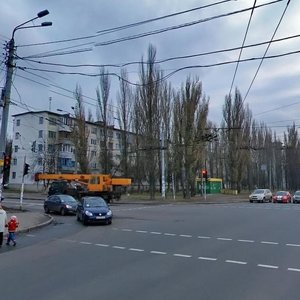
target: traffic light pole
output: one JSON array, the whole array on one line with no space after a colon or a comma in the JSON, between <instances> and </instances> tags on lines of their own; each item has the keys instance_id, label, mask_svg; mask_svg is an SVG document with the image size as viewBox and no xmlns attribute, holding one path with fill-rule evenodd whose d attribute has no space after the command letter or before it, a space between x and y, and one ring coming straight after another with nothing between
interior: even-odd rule
<instances>
[{"instance_id":1,"label":"traffic light pole","mask_svg":"<svg viewBox=\"0 0 300 300\"><path fill-rule=\"evenodd\" d=\"M24 191L24 176L25 176L24 172L26 163L26 155L24 156L23 171L22 182L21 186L20 199L20 209L22 210L23 201Z\"/></svg>"}]
</instances>

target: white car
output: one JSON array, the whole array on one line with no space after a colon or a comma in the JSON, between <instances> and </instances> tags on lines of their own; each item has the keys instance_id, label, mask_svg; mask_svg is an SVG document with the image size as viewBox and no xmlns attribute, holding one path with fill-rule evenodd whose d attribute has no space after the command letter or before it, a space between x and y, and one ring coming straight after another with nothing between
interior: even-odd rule
<instances>
[{"instance_id":1,"label":"white car","mask_svg":"<svg viewBox=\"0 0 300 300\"><path fill-rule=\"evenodd\" d=\"M255 201L258 202L266 202L264 201L272 202L272 192L268 189L257 189L252 193L250 194L249 199L249 200L251 203Z\"/></svg>"}]
</instances>

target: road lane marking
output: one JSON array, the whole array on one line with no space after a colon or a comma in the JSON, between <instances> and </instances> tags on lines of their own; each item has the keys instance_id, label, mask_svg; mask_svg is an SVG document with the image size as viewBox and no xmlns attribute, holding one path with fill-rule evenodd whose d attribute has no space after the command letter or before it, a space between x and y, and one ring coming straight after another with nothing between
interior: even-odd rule
<instances>
[{"instance_id":1,"label":"road lane marking","mask_svg":"<svg viewBox=\"0 0 300 300\"><path fill-rule=\"evenodd\" d=\"M199 239L211 239L211 237L207 236L198 236Z\"/></svg>"},{"instance_id":2,"label":"road lane marking","mask_svg":"<svg viewBox=\"0 0 300 300\"><path fill-rule=\"evenodd\" d=\"M294 268L288 268L287 270L289 271L300 272L300 269Z\"/></svg>"},{"instance_id":3,"label":"road lane marking","mask_svg":"<svg viewBox=\"0 0 300 300\"><path fill-rule=\"evenodd\" d=\"M126 247L120 246L112 246L112 248L117 249L121 249L122 250L126 249Z\"/></svg>"},{"instance_id":4,"label":"road lane marking","mask_svg":"<svg viewBox=\"0 0 300 300\"><path fill-rule=\"evenodd\" d=\"M168 254L166 252L156 251L150 251L151 254L155 254L164 255Z\"/></svg>"},{"instance_id":5,"label":"road lane marking","mask_svg":"<svg viewBox=\"0 0 300 300\"><path fill-rule=\"evenodd\" d=\"M278 245L280 243L276 242L264 241L263 241L259 242L262 244Z\"/></svg>"},{"instance_id":6,"label":"road lane marking","mask_svg":"<svg viewBox=\"0 0 300 300\"><path fill-rule=\"evenodd\" d=\"M260 267L274 269L278 269L278 266L271 265L259 264L256 266Z\"/></svg>"},{"instance_id":7,"label":"road lane marking","mask_svg":"<svg viewBox=\"0 0 300 300\"><path fill-rule=\"evenodd\" d=\"M191 238L192 236L193 235L191 235L182 234L178 236L182 237Z\"/></svg>"},{"instance_id":8,"label":"road lane marking","mask_svg":"<svg viewBox=\"0 0 300 300\"><path fill-rule=\"evenodd\" d=\"M164 233L165 236L176 236L176 234L172 233Z\"/></svg>"},{"instance_id":9,"label":"road lane marking","mask_svg":"<svg viewBox=\"0 0 300 300\"><path fill-rule=\"evenodd\" d=\"M130 229L122 229L122 231L128 232L132 232L134 230Z\"/></svg>"},{"instance_id":10,"label":"road lane marking","mask_svg":"<svg viewBox=\"0 0 300 300\"><path fill-rule=\"evenodd\" d=\"M26 234L27 237L36 237L36 235L32 234Z\"/></svg>"},{"instance_id":11,"label":"road lane marking","mask_svg":"<svg viewBox=\"0 0 300 300\"><path fill-rule=\"evenodd\" d=\"M186 258L190 258L193 256L191 255L179 254L175 253L174 255L173 253L173 256L178 257Z\"/></svg>"},{"instance_id":12,"label":"road lane marking","mask_svg":"<svg viewBox=\"0 0 300 300\"><path fill-rule=\"evenodd\" d=\"M107 244L100 244L99 243L95 244L96 246L105 247L109 247L109 245Z\"/></svg>"},{"instance_id":13,"label":"road lane marking","mask_svg":"<svg viewBox=\"0 0 300 300\"><path fill-rule=\"evenodd\" d=\"M300 247L300 244L286 244L286 246L296 247Z\"/></svg>"},{"instance_id":14,"label":"road lane marking","mask_svg":"<svg viewBox=\"0 0 300 300\"><path fill-rule=\"evenodd\" d=\"M213 261L217 261L217 258L207 257L198 257L198 259L202 260Z\"/></svg>"},{"instance_id":15,"label":"road lane marking","mask_svg":"<svg viewBox=\"0 0 300 300\"><path fill-rule=\"evenodd\" d=\"M151 234L160 235L163 233L159 232L152 231L151 233L150 231Z\"/></svg>"},{"instance_id":16,"label":"road lane marking","mask_svg":"<svg viewBox=\"0 0 300 300\"><path fill-rule=\"evenodd\" d=\"M137 248L130 248L127 250L138 252L144 252L145 250Z\"/></svg>"},{"instance_id":17,"label":"road lane marking","mask_svg":"<svg viewBox=\"0 0 300 300\"><path fill-rule=\"evenodd\" d=\"M148 231L142 230L138 230L135 232L140 233L148 233Z\"/></svg>"},{"instance_id":18,"label":"road lane marking","mask_svg":"<svg viewBox=\"0 0 300 300\"><path fill-rule=\"evenodd\" d=\"M254 243L254 240L248 240L240 239L237 241L241 242L250 243Z\"/></svg>"},{"instance_id":19,"label":"road lane marking","mask_svg":"<svg viewBox=\"0 0 300 300\"><path fill-rule=\"evenodd\" d=\"M81 241L80 244L89 245L93 244L91 242L87 242Z\"/></svg>"},{"instance_id":20,"label":"road lane marking","mask_svg":"<svg viewBox=\"0 0 300 300\"><path fill-rule=\"evenodd\" d=\"M228 241L232 241L232 239L230 238L224 238L221 237L217 238L217 240Z\"/></svg>"},{"instance_id":21,"label":"road lane marking","mask_svg":"<svg viewBox=\"0 0 300 300\"><path fill-rule=\"evenodd\" d=\"M241 261L229 260L224 261L228 263L237 264L246 265L247 263L248 262Z\"/></svg>"}]
</instances>

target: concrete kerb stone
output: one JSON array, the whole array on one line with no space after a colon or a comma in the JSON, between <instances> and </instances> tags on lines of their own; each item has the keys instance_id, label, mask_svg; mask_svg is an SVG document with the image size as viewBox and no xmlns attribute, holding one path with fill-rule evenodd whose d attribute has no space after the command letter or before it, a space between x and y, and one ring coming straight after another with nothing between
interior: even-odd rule
<instances>
[{"instance_id":1,"label":"concrete kerb stone","mask_svg":"<svg viewBox=\"0 0 300 300\"><path fill-rule=\"evenodd\" d=\"M18 230L17 233L27 233L35 229L41 228L51 224L54 220L55 219L51 216L47 214L43 214L49 218L47 221L37 224L30 226L29 227Z\"/></svg>"}]
</instances>

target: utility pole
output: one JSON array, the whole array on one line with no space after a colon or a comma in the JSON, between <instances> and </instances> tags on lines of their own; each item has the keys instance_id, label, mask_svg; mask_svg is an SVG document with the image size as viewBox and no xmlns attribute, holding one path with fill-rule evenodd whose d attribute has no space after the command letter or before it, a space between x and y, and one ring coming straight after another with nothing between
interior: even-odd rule
<instances>
[{"instance_id":1,"label":"utility pole","mask_svg":"<svg viewBox=\"0 0 300 300\"><path fill-rule=\"evenodd\" d=\"M167 198L166 197L165 193L166 189L165 178L165 155L164 150L165 152L164 139L164 125L162 125L161 138L161 177L162 185L161 190L162 188L161 194L163 199Z\"/></svg>"},{"instance_id":2,"label":"utility pole","mask_svg":"<svg viewBox=\"0 0 300 300\"><path fill-rule=\"evenodd\" d=\"M14 56L15 48L14 35L17 30L22 29L40 27L48 26L52 26L52 22L44 22L39 25L25 26L24 25L37 19L45 16L49 14L48 10L43 10L37 14L37 16L15 27L13 31L12 36L8 44L8 57L6 65L7 67L6 78L4 90L2 94L3 96L2 102L3 107L2 114L1 126L0 137L0 159L3 159L5 154L6 146L7 129L9 114L10 97L11 93L12 80L14 65ZM3 167L0 163L0 199L2 199L3 179Z\"/></svg>"}]
</instances>

